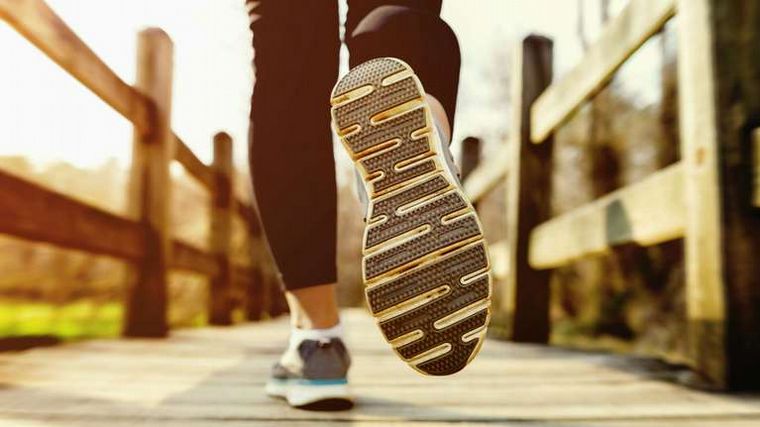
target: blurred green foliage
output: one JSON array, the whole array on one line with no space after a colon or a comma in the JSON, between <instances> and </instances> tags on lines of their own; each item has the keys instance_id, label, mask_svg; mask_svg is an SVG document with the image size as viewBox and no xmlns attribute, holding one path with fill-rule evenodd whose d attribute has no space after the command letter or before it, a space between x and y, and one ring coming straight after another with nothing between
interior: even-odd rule
<instances>
[{"instance_id":1,"label":"blurred green foliage","mask_svg":"<svg viewBox=\"0 0 760 427\"><path fill-rule=\"evenodd\" d=\"M4 337L17 336L31 336L50 335L65 339L70 339L117 336L120 332L123 309L122 305L114 302L108 303L97 303L93 301L83 300L60 305L41 302L31 302L8 300L0 300L0 336Z\"/></svg>"}]
</instances>

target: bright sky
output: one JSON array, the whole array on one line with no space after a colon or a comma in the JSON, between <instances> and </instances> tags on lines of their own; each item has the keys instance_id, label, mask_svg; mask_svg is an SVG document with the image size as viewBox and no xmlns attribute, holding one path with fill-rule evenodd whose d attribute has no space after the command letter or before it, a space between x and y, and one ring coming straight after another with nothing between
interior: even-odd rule
<instances>
[{"instance_id":1,"label":"bright sky","mask_svg":"<svg viewBox=\"0 0 760 427\"><path fill-rule=\"evenodd\" d=\"M250 36L243 0L48 0L49 4L110 67L128 83L134 80L135 46L136 32L147 26L161 26L172 38L175 45L175 65L173 127L203 161L211 160L211 135L225 129L236 141L236 161L241 168L245 166L249 100L252 82ZM0 22L0 49L4 54L3 77L0 81L0 155L24 155L39 163L61 160L84 167L98 166L113 157L126 166L130 157L131 125L65 73L5 24ZM443 15L458 34L463 53L460 112L455 141L469 134L491 137L503 132L508 121L507 101L501 92L492 90L502 69L508 73L507 49L519 35L535 32L554 38L556 67L560 75L577 61L580 49L576 34L575 0L445 0Z\"/></svg>"}]
</instances>

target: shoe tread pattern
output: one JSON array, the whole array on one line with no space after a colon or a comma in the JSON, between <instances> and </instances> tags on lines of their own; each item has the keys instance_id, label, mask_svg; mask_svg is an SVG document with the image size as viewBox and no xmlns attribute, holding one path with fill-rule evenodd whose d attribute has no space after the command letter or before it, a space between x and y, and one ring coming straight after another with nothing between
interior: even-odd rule
<instances>
[{"instance_id":1,"label":"shoe tread pattern","mask_svg":"<svg viewBox=\"0 0 760 427\"><path fill-rule=\"evenodd\" d=\"M355 68L337 84L333 92L333 123L345 147L356 164L369 190L370 206L363 246L363 271L368 303L386 339L395 343L395 351L416 370L431 375L449 375L464 368L479 349L489 317L488 303L491 283L487 254L480 225L474 210L449 171L445 169L443 156L431 131L429 112L422 102L424 91L408 65L393 58L379 58L365 63ZM371 120L390 110L395 114L378 121ZM413 334L417 334L415 340L405 339ZM394 75L401 76L385 84Z\"/></svg>"}]
</instances>

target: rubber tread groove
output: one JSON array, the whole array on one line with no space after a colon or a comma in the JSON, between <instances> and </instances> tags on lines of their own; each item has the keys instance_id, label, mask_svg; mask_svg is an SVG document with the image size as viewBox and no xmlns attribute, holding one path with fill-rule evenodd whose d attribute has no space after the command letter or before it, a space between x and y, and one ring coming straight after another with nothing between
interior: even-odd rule
<instances>
[{"instance_id":1,"label":"rubber tread groove","mask_svg":"<svg viewBox=\"0 0 760 427\"><path fill-rule=\"evenodd\" d=\"M379 58L356 67L337 84L333 92L333 125L364 181L369 198L369 214L363 242L363 274L368 304L373 314L380 319L379 327L389 342L415 331L422 331L421 337L411 342L398 341L395 351L415 369L428 375L447 375L461 370L476 354L482 342L489 316L487 307L471 314L462 309L485 307L480 301L489 301L491 282L488 259L480 224L473 208L447 166L433 127L421 84L406 63L390 58ZM451 350L425 361L443 344ZM436 322L448 318L454 322L439 329L435 328ZM481 331L464 343L463 336L477 330ZM429 294L439 288L449 290L443 294ZM475 278L463 284L467 277Z\"/></svg>"}]
</instances>

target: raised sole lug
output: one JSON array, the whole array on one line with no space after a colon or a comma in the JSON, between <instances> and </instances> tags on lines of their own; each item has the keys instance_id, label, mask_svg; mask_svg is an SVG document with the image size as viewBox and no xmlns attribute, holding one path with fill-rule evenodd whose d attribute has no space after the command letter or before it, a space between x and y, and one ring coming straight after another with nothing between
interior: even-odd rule
<instances>
[{"instance_id":1,"label":"raised sole lug","mask_svg":"<svg viewBox=\"0 0 760 427\"><path fill-rule=\"evenodd\" d=\"M363 243L363 277L368 304L384 335L399 356L417 371L430 375L449 375L463 369L477 354L484 338L490 314L491 278L487 251L480 223L474 209L446 163L424 96L422 85L407 64L394 58L378 58L352 69L334 88L331 101L333 125L345 148L358 169L369 198L369 204Z\"/></svg>"}]
</instances>

